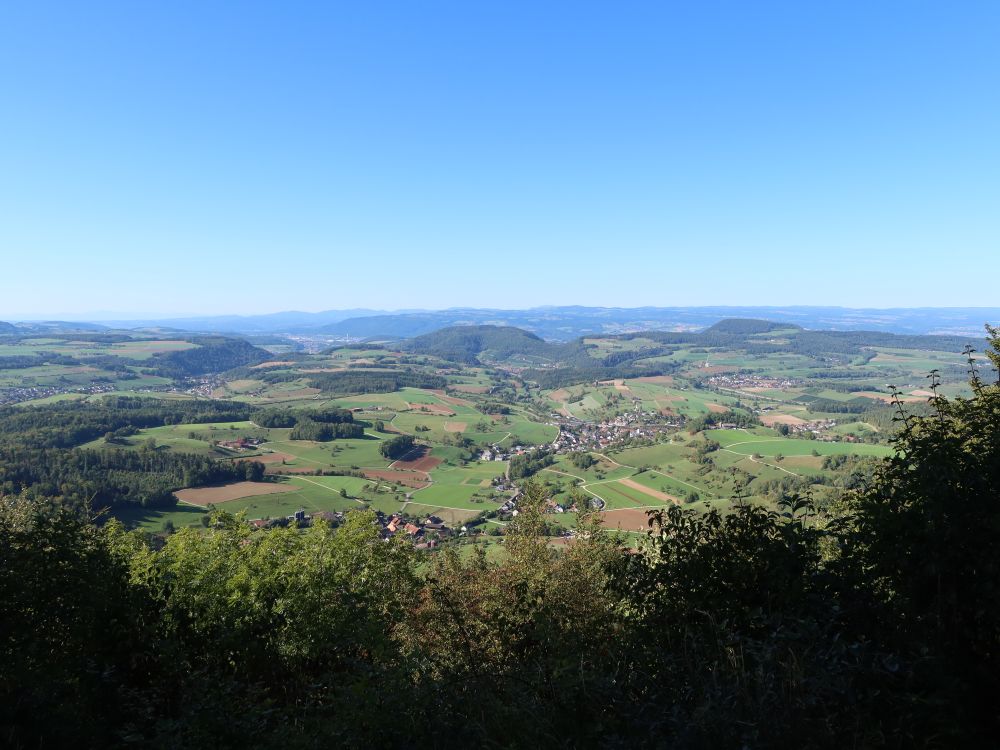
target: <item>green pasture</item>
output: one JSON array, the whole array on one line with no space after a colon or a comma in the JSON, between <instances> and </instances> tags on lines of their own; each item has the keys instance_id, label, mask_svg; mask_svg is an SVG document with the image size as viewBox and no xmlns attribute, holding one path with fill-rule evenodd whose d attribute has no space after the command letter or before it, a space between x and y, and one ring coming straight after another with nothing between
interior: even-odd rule
<instances>
[{"instance_id":1,"label":"green pasture","mask_svg":"<svg viewBox=\"0 0 1000 750\"><path fill-rule=\"evenodd\" d=\"M727 450L744 455L758 454L762 456L771 457L777 455L796 456L811 455L814 450L821 455L851 455L884 456L892 455L893 451L889 446L863 443L831 442L778 437L766 437L743 433L741 440L733 439L738 436L730 434L738 431L711 430L704 433L719 442Z\"/></svg>"}]
</instances>

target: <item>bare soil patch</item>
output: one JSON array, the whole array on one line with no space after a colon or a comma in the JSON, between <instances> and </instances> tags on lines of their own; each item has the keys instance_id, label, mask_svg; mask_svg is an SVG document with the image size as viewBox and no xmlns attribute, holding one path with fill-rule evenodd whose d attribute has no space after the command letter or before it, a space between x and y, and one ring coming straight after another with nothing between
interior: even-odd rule
<instances>
[{"instance_id":1,"label":"bare soil patch","mask_svg":"<svg viewBox=\"0 0 1000 750\"><path fill-rule=\"evenodd\" d=\"M649 530L647 511L639 509L617 509L602 512L601 517L602 524L606 527L619 529L629 531L645 531Z\"/></svg>"},{"instance_id":2,"label":"bare soil patch","mask_svg":"<svg viewBox=\"0 0 1000 750\"><path fill-rule=\"evenodd\" d=\"M663 492L650 488L631 479L620 479L619 483L649 496L660 500L664 502L671 502L675 504L681 504L678 498Z\"/></svg>"},{"instance_id":3,"label":"bare soil patch","mask_svg":"<svg viewBox=\"0 0 1000 750\"><path fill-rule=\"evenodd\" d=\"M863 391L852 394L856 397L864 397L886 403L891 403L893 397L889 394L873 391ZM927 396L918 395L918 392L915 392L910 395L900 395L899 400L904 403L923 403L927 400Z\"/></svg>"},{"instance_id":4,"label":"bare soil patch","mask_svg":"<svg viewBox=\"0 0 1000 750\"><path fill-rule=\"evenodd\" d=\"M388 469L374 469L372 470L364 470L363 473L367 478L372 479L397 483L411 488L418 489L425 487L431 483L425 474L411 471L407 471Z\"/></svg>"},{"instance_id":5,"label":"bare soil patch","mask_svg":"<svg viewBox=\"0 0 1000 750\"><path fill-rule=\"evenodd\" d=\"M425 446L421 446L407 453L403 458L391 463L390 468L392 469L427 472L435 468L442 463L442 459L431 455L431 450Z\"/></svg>"},{"instance_id":6,"label":"bare soil patch","mask_svg":"<svg viewBox=\"0 0 1000 750\"><path fill-rule=\"evenodd\" d=\"M793 426L806 424L806 420L800 418L792 415L784 414L767 414L760 417L762 423L766 426L770 427L776 424L783 424Z\"/></svg>"},{"instance_id":7,"label":"bare soil patch","mask_svg":"<svg viewBox=\"0 0 1000 750\"><path fill-rule=\"evenodd\" d=\"M419 458L415 461L397 461L392 467L396 469L402 469L410 471L422 471L426 472L436 468L441 465L441 459L436 456L424 456L423 458Z\"/></svg>"},{"instance_id":8,"label":"bare soil patch","mask_svg":"<svg viewBox=\"0 0 1000 750\"><path fill-rule=\"evenodd\" d=\"M565 389L558 389L550 393L550 398L555 401L565 402L569 399L571 394Z\"/></svg>"},{"instance_id":9,"label":"bare soil patch","mask_svg":"<svg viewBox=\"0 0 1000 750\"><path fill-rule=\"evenodd\" d=\"M445 421L443 427L445 431L454 433L463 432L467 429L467 423L458 421Z\"/></svg>"},{"instance_id":10,"label":"bare soil patch","mask_svg":"<svg viewBox=\"0 0 1000 750\"><path fill-rule=\"evenodd\" d=\"M706 405L710 412L715 413L724 413L730 410L726 407L712 402L706 402Z\"/></svg>"},{"instance_id":11,"label":"bare soil patch","mask_svg":"<svg viewBox=\"0 0 1000 750\"><path fill-rule=\"evenodd\" d=\"M296 491L295 487L291 485L263 482L255 482L245 481L210 487L192 488L180 490L174 493L180 500L194 505L205 506L211 503L221 503L246 497Z\"/></svg>"},{"instance_id":12,"label":"bare soil patch","mask_svg":"<svg viewBox=\"0 0 1000 750\"><path fill-rule=\"evenodd\" d=\"M296 363L292 361L267 361L253 366L249 369L261 369L273 367L286 366L294 365Z\"/></svg>"}]
</instances>

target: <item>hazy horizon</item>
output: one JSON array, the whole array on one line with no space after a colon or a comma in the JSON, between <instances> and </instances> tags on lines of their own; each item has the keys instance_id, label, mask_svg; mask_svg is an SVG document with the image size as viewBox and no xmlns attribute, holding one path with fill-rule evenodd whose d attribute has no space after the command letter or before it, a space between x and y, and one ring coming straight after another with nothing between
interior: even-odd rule
<instances>
[{"instance_id":1,"label":"hazy horizon","mask_svg":"<svg viewBox=\"0 0 1000 750\"><path fill-rule=\"evenodd\" d=\"M763 316L769 311L818 311L822 310L875 313L898 313L912 311L960 311L967 312L979 310L995 312L1000 310L1000 305L988 306L967 305L957 306L928 305L883 307L858 307L839 305L783 305L779 304L755 305L726 304L722 305L664 305L618 306L576 303L567 305L536 305L521 307L486 307L466 306L376 309L336 307L316 310L281 310L211 313L161 313L118 311L67 312L32 315L0 312L0 322L26 323L51 321L107 323L153 321L174 321L240 318L249 319L283 315L316 316L331 313L351 312L348 318L383 315L436 314L465 310L484 312L513 313L539 311L548 309L559 310L578 308L589 310L618 310L626 312L644 310L688 310L692 311L731 310L734 317L745 317L745 311L758 310Z\"/></svg>"}]
</instances>

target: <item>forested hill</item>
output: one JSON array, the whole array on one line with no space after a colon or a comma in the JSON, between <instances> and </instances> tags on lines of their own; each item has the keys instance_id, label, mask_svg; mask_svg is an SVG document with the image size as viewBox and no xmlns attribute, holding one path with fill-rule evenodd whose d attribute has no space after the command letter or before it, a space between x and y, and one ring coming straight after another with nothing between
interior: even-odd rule
<instances>
[{"instance_id":1,"label":"forested hill","mask_svg":"<svg viewBox=\"0 0 1000 750\"><path fill-rule=\"evenodd\" d=\"M801 326L790 323L780 323L766 320L743 318L726 318L706 329L705 333L716 333L745 335L766 333L778 330L803 330Z\"/></svg>"},{"instance_id":2,"label":"forested hill","mask_svg":"<svg viewBox=\"0 0 1000 750\"><path fill-rule=\"evenodd\" d=\"M203 375L207 373L222 372L263 362L270 358L270 353L241 339L219 337L196 337L187 340L198 345L196 348L156 355L150 362L160 376L175 378Z\"/></svg>"},{"instance_id":3,"label":"forested hill","mask_svg":"<svg viewBox=\"0 0 1000 750\"><path fill-rule=\"evenodd\" d=\"M753 355L792 353L809 356L843 358L873 355L872 347L961 352L967 346L982 350L984 340L959 336L893 334L879 331L811 331L792 324L752 319L727 319L701 332L642 332L596 337L604 339L635 342L627 351L617 352L598 358L595 354L593 339L581 338L565 344L545 341L532 333L512 326L454 326L416 337L400 344L403 350L437 357L466 364L511 362L516 359L539 364L588 369L618 367L628 362L637 364L646 357L658 357L679 346L737 349Z\"/></svg>"},{"instance_id":4,"label":"forested hill","mask_svg":"<svg viewBox=\"0 0 1000 750\"><path fill-rule=\"evenodd\" d=\"M882 347L962 352L966 345L982 350L985 339L950 335L920 335L896 334L879 331L838 331L794 330L795 326L757 321L746 321L733 319L699 333L683 332L648 332L625 334L616 337L625 340L643 339L666 345L682 345L706 347L739 347L753 354L784 352L807 354L836 353L843 354L860 354L865 348ZM755 331L763 322L772 327L764 331ZM780 337L769 337L766 333L781 330Z\"/></svg>"},{"instance_id":5,"label":"forested hill","mask_svg":"<svg viewBox=\"0 0 1000 750\"><path fill-rule=\"evenodd\" d=\"M452 361L473 364L486 360L502 361L516 356L539 358L555 362L581 352L580 343L556 344L544 341L534 334L515 327L483 325L479 326L454 326L417 337L404 343L403 348L408 351L436 356Z\"/></svg>"},{"instance_id":6,"label":"forested hill","mask_svg":"<svg viewBox=\"0 0 1000 750\"><path fill-rule=\"evenodd\" d=\"M17 328L8 322L0 321L0 334L12 334L17 333Z\"/></svg>"}]
</instances>

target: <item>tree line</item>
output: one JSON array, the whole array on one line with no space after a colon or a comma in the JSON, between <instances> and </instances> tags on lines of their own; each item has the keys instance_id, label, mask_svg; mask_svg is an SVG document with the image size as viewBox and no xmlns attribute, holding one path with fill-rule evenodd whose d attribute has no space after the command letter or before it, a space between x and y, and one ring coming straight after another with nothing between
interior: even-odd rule
<instances>
[{"instance_id":1,"label":"tree line","mask_svg":"<svg viewBox=\"0 0 1000 750\"><path fill-rule=\"evenodd\" d=\"M262 379L269 383L276 383L302 380L325 393L339 396L356 394L393 392L405 388L443 389L447 384L447 380L441 376L418 372L387 370L347 370L338 372L309 374L305 375L293 372L271 372L263 374Z\"/></svg>"},{"instance_id":2,"label":"tree line","mask_svg":"<svg viewBox=\"0 0 1000 750\"><path fill-rule=\"evenodd\" d=\"M137 397L113 396L90 402L61 402L35 406L30 408L0 407L0 444L13 444L35 447L73 447L124 428L138 429L176 424L233 421L243 421L251 418L253 407L238 402L198 400L161 400Z\"/></svg>"},{"instance_id":3,"label":"tree line","mask_svg":"<svg viewBox=\"0 0 1000 750\"><path fill-rule=\"evenodd\" d=\"M242 480L260 481L265 473L263 463L248 461L221 461L194 454L156 450L151 448L97 450L46 448L0 447L0 494L21 495L42 502L80 509L89 505L95 508L116 507L132 504L154 508L169 508L178 503L174 491L184 488Z\"/></svg>"}]
</instances>

